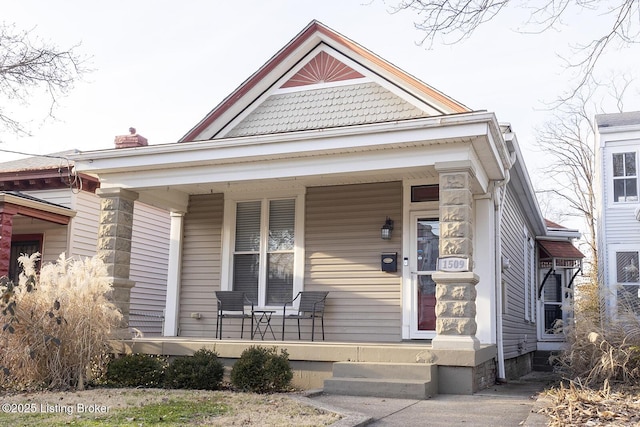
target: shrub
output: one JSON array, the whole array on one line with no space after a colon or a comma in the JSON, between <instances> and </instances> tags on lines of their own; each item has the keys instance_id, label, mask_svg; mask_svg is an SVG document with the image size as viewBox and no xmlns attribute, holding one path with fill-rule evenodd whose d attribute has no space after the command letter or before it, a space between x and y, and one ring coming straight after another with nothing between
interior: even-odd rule
<instances>
[{"instance_id":1,"label":"shrub","mask_svg":"<svg viewBox=\"0 0 640 427\"><path fill-rule=\"evenodd\" d=\"M86 379L95 366L105 360L104 355L108 350L109 333L120 324L122 316L118 310L106 297L112 290L104 263L97 257L82 259L68 259L62 254L55 264L48 264L42 267L38 278L35 267L39 254L20 256L19 261L23 268L17 285L5 280L0 285L0 358L3 386L19 389L34 388L61 388L76 387L82 390Z\"/></svg>"},{"instance_id":2,"label":"shrub","mask_svg":"<svg viewBox=\"0 0 640 427\"><path fill-rule=\"evenodd\" d=\"M278 355L275 348L268 349L263 347L251 347L243 351L238 361L234 364L231 374L231 382L238 390L262 393L282 391L289 387L293 377L293 373L288 360L288 353L284 350Z\"/></svg>"},{"instance_id":3,"label":"shrub","mask_svg":"<svg viewBox=\"0 0 640 427\"><path fill-rule=\"evenodd\" d=\"M182 356L175 359L168 367L166 371L165 382L166 387L171 388L178 388L216 390L221 387L224 371L223 363L218 358L217 353L203 348L195 352L193 356Z\"/></svg>"},{"instance_id":4,"label":"shrub","mask_svg":"<svg viewBox=\"0 0 640 427\"><path fill-rule=\"evenodd\" d=\"M113 359L108 363L105 378L107 385L119 387L160 387L163 385L166 366L165 361L159 357L143 354L131 354Z\"/></svg>"},{"instance_id":5,"label":"shrub","mask_svg":"<svg viewBox=\"0 0 640 427\"><path fill-rule=\"evenodd\" d=\"M561 353L557 360L565 377L576 381L580 384L591 387L596 387L618 383L631 383L640 379L640 319L637 306L637 301L629 303L618 294L618 311L615 318L603 319L599 316L594 314L594 310L576 310L574 321L564 328L568 345L566 350ZM599 295L595 294L588 296L596 301L589 302L591 307L597 307Z\"/></svg>"}]
</instances>

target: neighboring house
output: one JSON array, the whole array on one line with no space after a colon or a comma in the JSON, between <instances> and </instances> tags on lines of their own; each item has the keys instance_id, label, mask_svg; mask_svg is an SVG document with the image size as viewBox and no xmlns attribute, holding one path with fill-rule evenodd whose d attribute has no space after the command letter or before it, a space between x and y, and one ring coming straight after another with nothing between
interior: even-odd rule
<instances>
[{"instance_id":1,"label":"neighboring house","mask_svg":"<svg viewBox=\"0 0 640 427\"><path fill-rule=\"evenodd\" d=\"M597 157L598 189L597 194L598 252L599 283L603 284L603 290L607 315L615 317L618 307L623 304L640 314L640 279L639 275L640 231L640 201L638 197L638 162L640 154L640 111L621 113L596 115L597 133Z\"/></svg>"},{"instance_id":2,"label":"neighboring house","mask_svg":"<svg viewBox=\"0 0 640 427\"><path fill-rule=\"evenodd\" d=\"M241 346L238 341L216 340L216 290L244 290L259 308L274 310L273 329L281 328L282 303L303 290L329 291L325 320L327 340L303 355L294 324L287 328L284 344L292 358L305 362L382 361L434 362L439 366L440 391L476 390L493 383L494 377L514 377L531 369L531 356L540 343L559 341L544 325L564 316L550 280L539 273L553 270L554 286L568 287L582 256L570 243L578 233L550 231L541 215L516 138L509 125L500 125L493 113L473 110L409 75L349 39L314 21L191 129L178 143L86 152L74 156L78 171L101 178L100 194L116 214L103 216L105 227L117 227L119 214L128 215L127 202L136 199L171 211L171 236L164 340L134 342L137 351L183 354L211 340L222 357L232 358ZM240 322L226 328L223 338L240 337ZM572 263L571 275L559 272L566 261ZM127 283L128 277L115 275L114 284ZM381 228L392 229L389 238L382 238ZM327 375L324 367L314 375Z\"/></svg>"},{"instance_id":3,"label":"neighboring house","mask_svg":"<svg viewBox=\"0 0 640 427\"><path fill-rule=\"evenodd\" d=\"M5 220L2 226L2 251L7 261L8 267L0 266L0 276L7 275L15 281L20 271L17 260L19 254L40 252L42 263L55 262L62 252L68 257L90 257L96 254L100 211L100 198L94 194L100 183L93 177L72 172L73 162L65 159L76 151L69 151L40 157L31 157L0 164L0 209ZM131 291L131 317L130 326L147 335L161 335L165 305L169 215L167 211L136 202L132 242L131 278L137 283Z\"/></svg>"}]
</instances>

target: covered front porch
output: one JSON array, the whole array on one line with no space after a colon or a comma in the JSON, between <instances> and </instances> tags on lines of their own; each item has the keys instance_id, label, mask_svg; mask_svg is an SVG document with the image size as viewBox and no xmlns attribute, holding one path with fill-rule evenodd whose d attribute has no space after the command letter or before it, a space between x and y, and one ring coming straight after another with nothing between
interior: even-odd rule
<instances>
[{"instance_id":1,"label":"covered front porch","mask_svg":"<svg viewBox=\"0 0 640 427\"><path fill-rule=\"evenodd\" d=\"M116 301L128 321L130 240L135 199L172 211L164 337L126 340L127 351L172 355L184 354L205 345L231 361L258 341L240 340L240 324L227 325L221 340L216 340L217 291L246 291L257 309L274 311L274 335L279 339L283 302L304 290L329 292L325 316L326 342L298 342L296 329L288 326L283 340L267 344L286 349L299 374L296 380L301 387L319 387L332 373L331 365L341 363L377 363L412 364L411 368L429 367L436 379L439 392L470 393L493 383L496 376L495 256L492 249L495 239L494 181L504 180L509 163L507 147L501 141L500 128L493 114L474 113L451 116L317 131L150 146L86 153L76 156L76 167L101 177L101 217L98 248L113 278ZM392 234L383 237L381 230L388 217L393 220ZM436 265L438 257L457 261L453 267ZM388 257L395 258L393 268L383 267Z\"/></svg>"},{"instance_id":2,"label":"covered front porch","mask_svg":"<svg viewBox=\"0 0 640 427\"><path fill-rule=\"evenodd\" d=\"M391 343L369 342L342 342L326 341L322 342L225 339L174 337L158 337L113 341L114 351L125 354L130 352L169 356L178 356L189 355L202 348L215 351L229 368L247 347L258 346L275 347L279 353L281 349L287 351L291 365L294 371L293 386L303 389L314 389L327 387L325 381L336 377L334 365L346 362L348 370L354 372L358 365L366 367L366 373L356 375L372 375L367 384L369 391L376 386L375 377L381 377L380 370L393 374L394 368L400 367L406 372L410 373L413 379L418 378L422 372L432 369L434 373L429 390L431 394L470 394L494 384L497 352L495 345L482 345L476 351L434 349L429 342L401 342ZM388 386L394 378L377 378Z\"/></svg>"}]
</instances>

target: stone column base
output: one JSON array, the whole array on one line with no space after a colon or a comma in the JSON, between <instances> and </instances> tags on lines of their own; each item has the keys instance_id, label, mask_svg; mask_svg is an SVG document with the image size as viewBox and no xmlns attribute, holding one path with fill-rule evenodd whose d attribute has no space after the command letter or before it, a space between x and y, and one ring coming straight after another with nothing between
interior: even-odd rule
<instances>
[{"instance_id":1,"label":"stone column base","mask_svg":"<svg viewBox=\"0 0 640 427\"><path fill-rule=\"evenodd\" d=\"M133 288L135 284L133 280L111 277L111 281L113 289L110 299L122 313L122 319L119 325L112 331L111 336L114 339L130 339L132 335L129 329L130 297L131 288Z\"/></svg>"},{"instance_id":2,"label":"stone column base","mask_svg":"<svg viewBox=\"0 0 640 427\"><path fill-rule=\"evenodd\" d=\"M475 317L476 317L476 291L475 286L480 279L474 272L436 272L431 276L436 283L436 336L432 341L433 349L452 350L476 350L480 349L480 343L475 335L477 328Z\"/></svg>"},{"instance_id":3,"label":"stone column base","mask_svg":"<svg viewBox=\"0 0 640 427\"><path fill-rule=\"evenodd\" d=\"M432 348L435 350L480 350L480 341L474 336L461 336L441 335L437 335L432 341Z\"/></svg>"}]
</instances>

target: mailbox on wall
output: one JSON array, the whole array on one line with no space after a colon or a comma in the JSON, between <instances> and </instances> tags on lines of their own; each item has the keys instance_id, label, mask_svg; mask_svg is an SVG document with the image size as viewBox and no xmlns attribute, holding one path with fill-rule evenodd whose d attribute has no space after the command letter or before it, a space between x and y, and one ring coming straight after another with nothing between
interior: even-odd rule
<instances>
[{"instance_id":1,"label":"mailbox on wall","mask_svg":"<svg viewBox=\"0 0 640 427\"><path fill-rule=\"evenodd\" d=\"M397 251L392 253L381 253L381 270L385 272L397 272Z\"/></svg>"}]
</instances>

